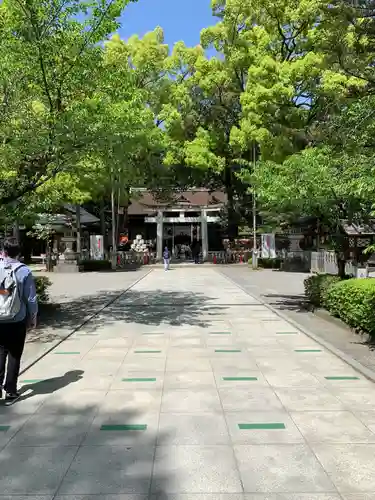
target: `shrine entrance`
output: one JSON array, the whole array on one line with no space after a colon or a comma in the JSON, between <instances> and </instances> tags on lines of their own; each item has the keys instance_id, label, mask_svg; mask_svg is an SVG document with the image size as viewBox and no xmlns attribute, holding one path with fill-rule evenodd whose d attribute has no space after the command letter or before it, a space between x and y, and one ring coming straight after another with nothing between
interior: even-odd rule
<instances>
[{"instance_id":1,"label":"shrine entrance","mask_svg":"<svg viewBox=\"0 0 375 500\"><path fill-rule=\"evenodd\" d=\"M163 226L164 235L163 233L163 249L167 246L173 256L174 257L179 260L193 260L192 249L193 241L199 241L201 232L199 223L192 223L188 224L178 223L168 223Z\"/></svg>"}]
</instances>

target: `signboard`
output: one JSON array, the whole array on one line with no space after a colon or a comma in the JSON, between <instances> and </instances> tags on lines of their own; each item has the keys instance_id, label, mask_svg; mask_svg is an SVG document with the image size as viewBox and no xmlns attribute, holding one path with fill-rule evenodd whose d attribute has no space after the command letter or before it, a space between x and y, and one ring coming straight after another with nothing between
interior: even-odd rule
<instances>
[{"instance_id":1,"label":"signboard","mask_svg":"<svg viewBox=\"0 0 375 500\"><path fill-rule=\"evenodd\" d=\"M356 271L356 277L360 279L363 279L368 277L368 270L365 266L365 268L358 267Z\"/></svg>"},{"instance_id":2,"label":"signboard","mask_svg":"<svg viewBox=\"0 0 375 500\"><path fill-rule=\"evenodd\" d=\"M276 257L275 238L275 234L271 233L267 233L269 234L261 234L261 258L268 258L275 259Z\"/></svg>"},{"instance_id":3,"label":"signboard","mask_svg":"<svg viewBox=\"0 0 375 500\"><path fill-rule=\"evenodd\" d=\"M192 223L197 224L202 222L202 219L199 217L166 217L162 219L163 223ZM220 221L220 217L214 216L207 216L207 222L210 222L215 223ZM155 217L145 217L145 223L157 223L158 219Z\"/></svg>"},{"instance_id":4,"label":"signboard","mask_svg":"<svg viewBox=\"0 0 375 500\"><path fill-rule=\"evenodd\" d=\"M93 260L104 260L104 253L103 236L101 235L91 235L90 238L90 258Z\"/></svg>"},{"instance_id":5,"label":"signboard","mask_svg":"<svg viewBox=\"0 0 375 500\"><path fill-rule=\"evenodd\" d=\"M119 242L120 247L121 245L125 245L127 244L129 240L128 238L128 234L129 233L125 232L121 234L120 233Z\"/></svg>"}]
</instances>

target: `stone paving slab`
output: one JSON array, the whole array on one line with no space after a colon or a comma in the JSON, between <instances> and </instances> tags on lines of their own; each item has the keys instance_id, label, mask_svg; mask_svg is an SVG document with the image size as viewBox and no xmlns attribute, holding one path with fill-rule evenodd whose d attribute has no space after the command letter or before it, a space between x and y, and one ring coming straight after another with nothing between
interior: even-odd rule
<instances>
[{"instance_id":1,"label":"stone paving slab","mask_svg":"<svg viewBox=\"0 0 375 500\"><path fill-rule=\"evenodd\" d=\"M253 272L248 266L231 266L217 266L222 273L254 296L266 302L303 327L329 343L369 369L375 374L375 352L368 336L355 333L342 322L332 317L325 311L317 311L317 314L308 311L303 305L305 299L303 282L309 275L308 273L288 272L265 270Z\"/></svg>"},{"instance_id":2,"label":"stone paving slab","mask_svg":"<svg viewBox=\"0 0 375 500\"><path fill-rule=\"evenodd\" d=\"M103 272L99 273L58 274L41 272L36 272L34 276L47 276L52 283L49 292L51 305L41 311L40 326L28 335L22 361L22 368L26 367L45 353L96 312L114 299L127 288L150 271L146 268L122 273Z\"/></svg>"},{"instance_id":3,"label":"stone paving slab","mask_svg":"<svg viewBox=\"0 0 375 500\"><path fill-rule=\"evenodd\" d=\"M176 269L167 273L157 268L71 337L21 376L22 396L19 402L8 408L0 405L0 498L18 500L215 500L374 500L375 486L375 385L286 321L280 319L257 299L247 294L211 267Z\"/></svg>"}]
</instances>

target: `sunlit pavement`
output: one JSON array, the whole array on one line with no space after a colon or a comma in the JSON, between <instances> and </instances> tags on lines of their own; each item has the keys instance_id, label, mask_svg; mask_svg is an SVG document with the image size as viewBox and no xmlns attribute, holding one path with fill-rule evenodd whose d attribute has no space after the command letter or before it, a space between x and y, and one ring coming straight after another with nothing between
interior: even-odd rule
<instances>
[{"instance_id":1,"label":"sunlit pavement","mask_svg":"<svg viewBox=\"0 0 375 500\"><path fill-rule=\"evenodd\" d=\"M346 364L239 288L213 268L187 267L165 272L157 268L22 376L23 398L10 408L0 406L0 499L32 500L147 500L375 500L375 386Z\"/></svg>"}]
</instances>

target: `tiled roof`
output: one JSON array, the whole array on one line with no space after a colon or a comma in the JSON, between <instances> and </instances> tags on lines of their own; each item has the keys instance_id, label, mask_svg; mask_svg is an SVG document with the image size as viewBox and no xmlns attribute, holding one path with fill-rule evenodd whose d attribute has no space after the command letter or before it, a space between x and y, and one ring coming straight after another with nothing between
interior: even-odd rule
<instances>
[{"instance_id":1,"label":"tiled roof","mask_svg":"<svg viewBox=\"0 0 375 500\"><path fill-rule=\"evenodd\" d=\"M224 205L227 201L227 197L225 193L219 191L211 192L202 189L200 190L193 190L176 193L168 200L158 200L150 191L144 191L140 193L140 195L132 200L128 210L128 215L141 215L154 212L158 209L179 208L195 208L220 205Z\"/></svg>"},{"instance_id":2,"label":"tiled roof","mask_svg":"<svg viewBox=\"0 0 375 500\"><path fill-rule=\"evenodd\" d=\"M42 225L62 226L67 225L74 224L76 220L76 209L74 205L66 204L62 207L65 209L66 213L54 214L41 214L38 218L38 223ZM80 217L82 226L94 224L97 224L101 221L97 217L90 213L82 207L80 207Z\"/></svg>"},{"instance_id":3,"label":"tiled roof","mask_svg":"<svg viewBox=\"0 0 375 500\"><path fill-rule=\"evenodd\" d=\"M349 236L356 236L375 235L375 221L371 221L367 224L363 223L354 223L356 222L349 223L349 221L343 220L342 223L342 227L345 233Z\"/></svg>"}]
</instances>

